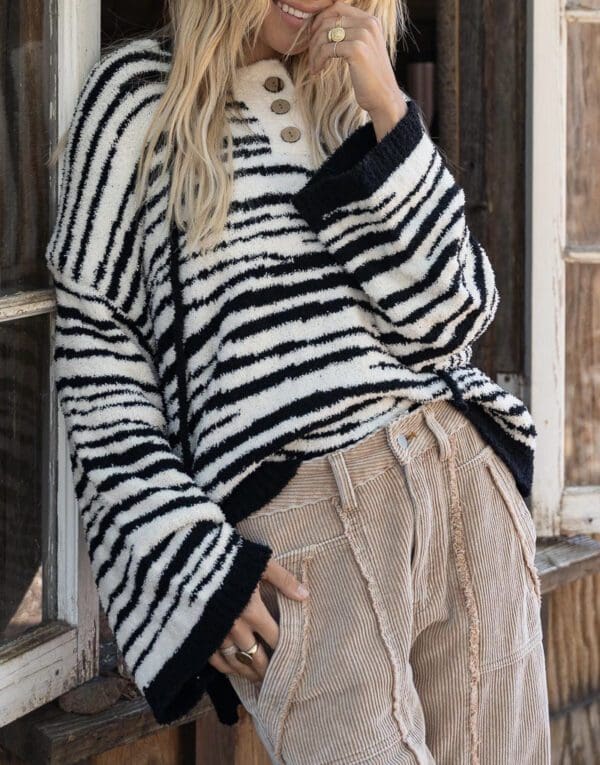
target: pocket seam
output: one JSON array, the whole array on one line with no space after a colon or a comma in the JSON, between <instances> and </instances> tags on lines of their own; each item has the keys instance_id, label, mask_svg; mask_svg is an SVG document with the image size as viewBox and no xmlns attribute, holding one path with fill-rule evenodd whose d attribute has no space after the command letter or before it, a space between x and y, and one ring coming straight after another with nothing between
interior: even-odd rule
<instances>
[{"instance_id":1,"label":"pocket seam","mask_svg":"<svg viewBox=\"0 0 600 765\"><path fill-rule=\"evenodd\" d=\"M535 565L535 533L532 539L530 530L521 514L521 508L516 506L518 499L512 490L512 486L507 480L493 460L488 460L485 464L495 485L501 496L504 505L511 519L517 533L527 573L527 579L534 592L539 605L541 605L541 584L538 572ZM518 492L518 487L514 490Z\"/></svg>"},{"instance_id":2,"label":"pocket seam","mask_svg":"<svg viewBox=\"0 0 600 765\"><path fill-rule=\"evenodd\" d=\"M461 463L456 463L455 468L457 472L467 471L477 466L482 461L487 461L488 458L493 451L493 447L489 444L485 444L479 452Z\"/></svg>"},{"instance_id":3,"label":"pocket seam","mask_svg":"<svg viewBox=\"0 0 600 765\"><path fill-rule=\"evenodd\" d=\"M274 752L276 757L280 759L285 733L285 727L288 715L295 698L299 686L305 671L306 665L308 642L308 634L311 620L310 615L310 602L313 595L312 593L300 603L302 610L302 633L298 641L299 658L293 675L289 684L288 689L277 724L277 728L274 743ZM300 580L305 584L311 593L308 571L310 562L316 552L312 550L303 557L301 563L301 573Z\"/></svg>"}]
</instances>

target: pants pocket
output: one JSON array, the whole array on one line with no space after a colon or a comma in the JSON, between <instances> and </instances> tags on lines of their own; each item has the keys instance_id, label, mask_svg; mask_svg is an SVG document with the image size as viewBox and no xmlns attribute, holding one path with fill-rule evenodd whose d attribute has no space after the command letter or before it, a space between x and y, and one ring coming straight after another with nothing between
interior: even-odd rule
<instances>
[{"instance_id":1,"label":"pants pocket","mask_svg":"<svg viewBox=\"0 0 600 765\"><path fill-rule=\"evenodd\" d=\"M494 480L497 489L502 496L508 512L520 541L525 565L529 581L541 607L541 584L535 562L537 534L534 521L530 511L516 484L513 474L503 460L495 452L490 454L486 464Z\"/></svg>"},{"instance_id":2,"label":"pants pocket","mask_svg":"<svg viewBox=\"0 0 600 765\"><path fill-rule=\"evenodd\" d=\"M491 449L477 465L466 471L457 471L458 489L465 531L466 555L470 571L477 608L481 666L482 671L490 671L519 660L540 639L542 631L540 609L541 601L539 579L534 563L535 551L535 528L527 507L515 484L506 474L510 470L498 464L499 458Z\"/></svg>"},{"instance_id":3,"label":"pants pocket","mask_svg":"<svg viewBox=\"0 0 600 765\"><path fill-rule=\"evenodd\" d=\"M299 601L288 597L268 581L261 580L260 587L261 596L267 608L278 623L279 629L278 641L272 651L261 684L238 675L230 675L230 681L248 712L252 715L257 732L268 750L278 753L280 749L283 727L288 708L294 698L295 690L300 679L305 659L306 637L309 620L310 599ZM311 548L303 548L275 555L275 559L310 589L308 566Z\"/></svg>"},{"instance_id":4,"label":"pants pocket","mask_svg":"<svg viewBox=\"0 0 600 765\"><path fill-rule=\"evenodd\" d=\"M335 763L353 765L369 761L389 746L401 747L399 725L394 713L403 714L401 699L395 697L401 690L395 681L396 674L386 641L390 624L383 619L384 608L378 595L378 585L358 562L356 556L368 554L352 545L352 539L342 539L315 547L309 566L310 613L303 652L305 660L283 722L280 748L286 765L319 765Z\"/></svg>"}]
</instances>

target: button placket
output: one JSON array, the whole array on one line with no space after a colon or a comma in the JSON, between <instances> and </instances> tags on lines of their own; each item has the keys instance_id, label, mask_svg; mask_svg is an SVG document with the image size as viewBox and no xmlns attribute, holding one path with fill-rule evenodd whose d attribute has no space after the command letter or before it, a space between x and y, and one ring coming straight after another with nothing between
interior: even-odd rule
<instances>
[{"instance_id":1,"label":"button placket","mask_svg":"<svg viewBox=\"0 0 600 765\"><path fill-rule=\"evenodd\" d=\"M299 128L293 125L289 125L280 130L280 137L287 143L295 143L300 139L301 135ZM266 90L274 93L279 92L284 88L285 84L282 78L278 76L269 76L264 80L263 85ZM282 98L277 98L271 104L271 110L277 114L285 114L290 111L291 105L289 100Z\"/></svg>"}]
</instances>

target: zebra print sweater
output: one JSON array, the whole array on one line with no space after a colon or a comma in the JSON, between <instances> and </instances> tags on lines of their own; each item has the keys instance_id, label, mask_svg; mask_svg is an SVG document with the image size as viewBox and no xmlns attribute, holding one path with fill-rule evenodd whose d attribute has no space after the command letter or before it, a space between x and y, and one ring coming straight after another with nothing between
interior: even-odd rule
<instances>
[{"instance_id":1,"label":"zebra print sweater","mask_svg":"<svg viewBox=\"0 0 600 765\"><path fill-rule=\"evenodd\" d=\"M207 691L223 723L234 724L239 700L226 676L207 663L251 597L273 550L240 536L235 524L276 495L295 473L300 462L356 442L395 417L433 399L444 398L463 410L511 467L520 490L527 495L531 482L536 430L525 404L471 364L472 345L492 322L499 302L493 268L465 222L464 197L424 128L415 104L408 99L408 114L378 142L371 122L365 122L317 167L313 165L290 74L280 59L264 59L242 68L226 104L234 151L233 194L221 242L201 255L188 245L185 232L165 223L169 179L161 171L165 145L157 147L148 192L136 202L133 183L145 133L167 79L172 55L165 41L149 38L129 42L106 55L91 70L78 98L64 156L56 223L45 256L56 290L55 375L59 403L65 419L77 501L99 597L125 664L158 721L167 724L190 710ZM290 110L279 114L270 108L275 97L289 101ZM274 94L264 84L269 77L281 77L282 90ZM286 126L300 130L298 141L283 140Z\"/></svg>"}]
</instances>

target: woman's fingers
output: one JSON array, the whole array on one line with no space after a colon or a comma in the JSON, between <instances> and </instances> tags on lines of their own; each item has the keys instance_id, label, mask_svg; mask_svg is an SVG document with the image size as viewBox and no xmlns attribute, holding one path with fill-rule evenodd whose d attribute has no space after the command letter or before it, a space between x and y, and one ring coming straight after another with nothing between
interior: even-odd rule
<instances>
[{"instance_id":1,"label":"woman's fingers","mask_svg":"<svg viewBox=\"0 0 600 765\"><path fill-rule=\"evenodd\" d=\"M279 626L261 598L259 585L254 591L246 607L235 621L230 631L218 651L214 652L209 659L209 663L224 674L234 673L245 677L254 682L261 680L264 676L269 662L269 658L263 645L257 640L256 633L274 650L279 639ZM262 577L288 597L297 600L302 600L308 597L308 590L292 573L271 557ZM258 648L252 658L252 663L248 665L236 658L233 646L245 651L251 647L258 642Z\"/></svg>"},{"instance_id":2,"label":"woman's fingers","mask_svg":"<svg viewBox=\"0 0 600 765\"><path fill-rule=\"evenodd\" d=\"M308 595L308 589L292 573L271 557L262 578L270 582L281 591L284 595L295 600L304 600Z\"/></svg>"},{"instance_id":3,"label":"woman's fingers","mask_svg":"<svg viewBox=\"0 0 600 765\"><path fill-rule=\"evenodd\" d=\"M249 666L235 657L235 652L225 657L237 673L244 675L250 679L255 681L260 679L264 676L268 662L268 660L265 650L256 637L248 622L238 618L234 624L229 634L233 643L241 650L249 650L254 644L258 644L258 648L252 656L252 661Z\"/></svg>"},{"instance_id":4,"label":"woman's fingers","mask_svg":"<svg viewBox=\"0 0 600 765\"><path fill-rule=\"evenodd\" d=\"M234 671L231 666L221 654L219 649L212 654L208 660L208 663L212 665L216 669L220 672L226 674L230 674Z\"/></svg>"}]
</instances>

